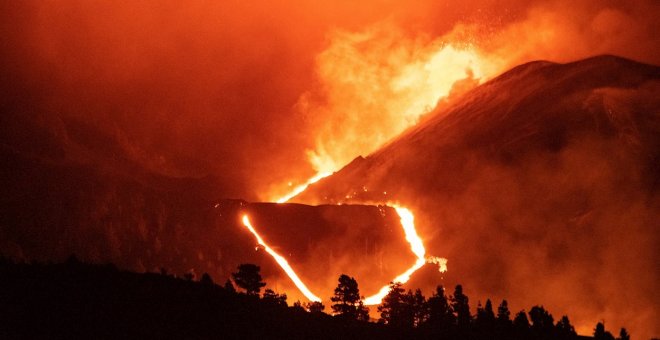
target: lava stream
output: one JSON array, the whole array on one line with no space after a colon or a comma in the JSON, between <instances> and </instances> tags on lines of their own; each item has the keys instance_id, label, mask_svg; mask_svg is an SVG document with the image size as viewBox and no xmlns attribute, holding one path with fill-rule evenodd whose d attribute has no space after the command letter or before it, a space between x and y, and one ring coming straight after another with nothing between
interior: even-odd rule
<instances>
[{"instance_id":1,"label":"lava stream","mask_svg":"<svg viewBox=\"0 0 660 340\"><path fill-rule=\"evenodd\" d=\"M393 279L392 282L405 283L409 280L411 275L425 264L427 261L432 263L441 262L440 269L442 272L446 271L446 260L441 258L431 257L427 260L425 256L426 251L422 241L416 231L414 223L414 216L409 209L396 205L392 205L398 214L405 234L406 241L410 244L412 252L414 253L417 258L416 262L406 271ZM376 305L380 304L382 300L389 292L389 285L386 285L381 288L377 294L368 297L364 299L364 305Z\"/></svg>"},{"instance_id":2,"label":"lava stream","mask_svg":"<svg viewBox=\"0 0 660 340\"><path fill-rule=\"evenodd\" d=\"M245 214L242 219L242 221L246 228L254 235L258 242L276 261L291 279L298 288L309 300L314 301L320 302L322 300L312 293L306 286L293 270L285 259L268 246L252 226L249 220L247 215Z\"/></svg>"},{"instance_id":3,"label":"lava stream","mask_svg":"<svg viewBox=\"0 0 660 340\"><path fill-rule=\"evenodd\" d=\"M425 264L428 263L438 264L440 272L447 272L447 259L433 256L425 257L426 251L421 238L417 233L414 223L414 216L410 210L396 204L392 204L400 218L401 224L404 230L406 240L410 245L412 251L417 258L416 262L404 272L393 279L392 282L405 283L409 280L411 275ZM320 301L320 299L310 292L284 259L266 246L253 228L249 225L249 221L246 214L243 219L244 223L257 238L257 239L276 260L307 298L313 301ZM290 199L306 190L308 186L330 175L330 172L320 172L305 183L295 188L288 194L278 199L276 203L285 203ZM385 285L375 294L364 299L363 301L365 305L378 305L389 291L389 285Z\"/></svg>"},{"instance_id":4,"label":"lava stream","mask_svg":"<svg viewBox=\"0 0 660 340\"><path fill-rule=\"evenodd\" d=\"M308 186L319 181L319 180L328 176L332 174L331 172L320 172L303 184L296 187L290 192L286 195L276 200L277 203L284 203L291 199L292 197L296 196L306 190Z\"/></svg>"}]
</instances>

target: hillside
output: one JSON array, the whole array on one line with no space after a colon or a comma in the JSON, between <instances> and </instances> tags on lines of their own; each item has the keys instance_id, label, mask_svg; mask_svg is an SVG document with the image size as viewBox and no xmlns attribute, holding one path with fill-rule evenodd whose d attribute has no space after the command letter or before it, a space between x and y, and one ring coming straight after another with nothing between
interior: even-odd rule
<instances>
[{"instance_id":1,"label":"hillside","mask_svg":"<svg viewBox=\"0 0 660 340\"><path fill-rule=\"evenodd\" d=\"M315 184L292 201L311 203L351 203L397 201L410 207L416 214L418 227L432 253L448 257L450 270L444 277L448 283L460 278L478 289L477 295L508 295L527 304L543 300L554 310L560 310L574 316L584 333L596 315L614 325L625 324L642 337L659 334L660 296L656 293L660 275L657 270L660 206L660 68L612 56L601 56L566 64L539 61L521 65L474 89L372 154L358 158L333 175ZM429 281L418 277L415 282Z\"/></svg>"},{"instance_id":2,"label":"hillside","mask_svg":"<svg viewBox=\"0 0 660 340\"><path fill-rule=\"evenodd\" d=\"M292 308L227 290L211 281L195 281L157 273L136 273L119 270L112 265L90 265L69 259L65 264L13 264L0 259L0 315L3 321L0 325L0 336L4 339L114 339L118 338L129 339L157 338L162 339L245 339L268 338L276 339L309 338L339 339L344 338L388 338L382 325L344 322L323 313L309 313L299 308Z\"/></svg>"},{"instance_id":3,"label":"hillside","mask_svg":"<svg viewBox=\"0 0 660 340\"><path fill-rule=\"evenodd\" d=\"M88 339L140 339L147 338L170 339L369 339L519 339L538 340L553 339L574 340L591 338L575 334L566 318L554 326L550 313L529 313L531 322L512 321L513 317L491 318L481 312L468 327L458 327L452 322L436 318L437 304L431 304L430 298L428 311L418 310L425 318L416 328L351 319L342 315L331 316L329 303L322 310L308 311L305 304L286 305L287 296L271 292L258 295L248 295L228 284L221 286L214 282L212 277L205 275L198 280L190 276L180 277L165 273L137 273L119 270L112 264L95 265L85 264L72 257L62 264L44 263L14 263L0 257L0 327L0 336L4 339ZM529 309L543 311L538 305Z\"/></svg>"}]
</instances>

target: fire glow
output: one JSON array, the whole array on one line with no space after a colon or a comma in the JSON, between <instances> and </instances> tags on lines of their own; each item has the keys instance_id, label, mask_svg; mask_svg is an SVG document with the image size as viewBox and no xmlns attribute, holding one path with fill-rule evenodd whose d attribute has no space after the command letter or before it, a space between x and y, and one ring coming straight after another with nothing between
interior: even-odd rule
<instances>
[{"instance_id":1,"label":"fire glow","mask_svg":"<svg viewBox=\"0 0 660 340\"><path fill-rule=\"evenodd\" d=\"M268 246L256 231L251 224L247 215L243 215L242 221L244 225L255 237L260 245L271 255L290 278L298 288L305 296L307 298L312 301L316 301L320 302L321 300L318 296L314 295L306 286L302 281L284 258Z\"/></svg>"},{"instance_id":2,"label":"fire glow","mask_svg":"<svg viewBox=\"0 0 660 340\"><path fill-rule=\"evenodd\" d=\"M320 172L303 184L296 187L289 193L276 200L277 203L285 203L293 197L303 192L310 185L317 182L322 179L332 174L329 172Z\"/></svg>"},{"instance_id":3,"label":"fire glow","mask_svg":"<svg viewBox=\"0 0 660 340\"><path fill-rule=\"evenodd\" d=\"M425 256L426 252L425 248L421 239L417 233L414 222L414 216L410 210L406 208L397 205L393 205L400 218L402 226L404 230L406 241L410 244L412 252L414 253L417 258L416 262L407 270L392 280L392 282L405 283L410 280L410 276L428 262L438 264L440 272L445 272L447 269L446 264L447 260L442 258L431 257L427 260ZM378 305L387 294L389 290L389 285L386 285L381 288L377 294L368 297L364 299L364 305Z\"/></svg>"},{"instance_id":4,"label":"fire glow","mask_svg":"<svg viewBox=\"0 0 660 340\"><path fill-rule=\"evenodd\" d=\"M430 263L438 264L440 272L445 272L447 269L446 264L447 260L443 258L432 257L426 258L426 251L421 238L417 233L414 223L414 216L409 209L396 205L393 206L400 218L402 226L404 230L406 240L410 245L412 251L417 258L416 262L404 272L393 279L393 282L405 283L409 280L411 275L425 264ZM298 276L285 259L266 244L251 224L247 215L243 215L242 221L245 227L254 235L258 242L276 261L306 298L312 301L322 301L319 297L312 293ZM364 299L365 305L378 305L387 294L389 289L389 285L385 285L375 294Z\"/></svg>"}]
</instances>

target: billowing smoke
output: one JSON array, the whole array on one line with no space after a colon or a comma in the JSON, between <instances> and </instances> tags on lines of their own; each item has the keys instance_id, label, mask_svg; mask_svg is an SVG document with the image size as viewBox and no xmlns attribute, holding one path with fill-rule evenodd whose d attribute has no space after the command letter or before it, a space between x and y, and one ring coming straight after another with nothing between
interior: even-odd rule
<instances>
[{"instance_id":1,"label":"billowing smoke","mask_svg":"<svg viewBox=\"0 0 660 340\"><path fill-rule=\"evenodd\" d=\"M456 79L491 77L513 65L533 59L569 60L600 53L612 53L644 61L656 62L657 2L536 2L514 1L469 1L458 4L429 1L408 5L394 1L313 5L302 1L280 4L231 1L219 3L166 1L135 3L68 1L2 2L2 56L4 126L26 128L9 117L33 115L57 138L71 137L74 128L97 129L118 145L120 151L152 170L176 176L201 176L210 174L221 177L225 195L267 199L285 189L287 181L300 182L318 170L337 168L356 155L368 153L418 120L447 93Z\"/></svg>"},{"instance_id":2,"label":"billowing smoke","mask_svg":"<svg viewBox=\"0 0 660 340\"><path fill-rule=\"evenodd\" d=\"M520 63L540 59L564 62L605 52L660 65L658 1L522 1L421 1L412 5L401 1L338 1L326 4L304 1L183 1L0 1L0 151L63 166L83 164L99 168L109 177L121 172L148 186L151 174L168 178L214 178L212 192L218 197L239 197L247 199L271 199L322 170L336 170L358 155L366 155L424 118L438 103L442 106L468 89ZM113 209L126 201L111 181L103 183L100 196L72 195L71 202L84 199L91 208L79 208L87 224L116 213ZM27 194L22 184L40 185L19 165L3 173L3 203L28 196L37 201L45 196L37 188ZM513 192L502 211L513 210L528 196ZM645 208L632 206L624 216L649 216ZM143 229L161 227L161 222L149 223L154 216L144 215ZM49 191L77 189L77 180ZM576 219L590 219L586 212L576 212ZM187 219L175 223L184 234ZM631 263L644 254L628 253ZM118 240L110 251L117 251L125 241ZM12 206L5 205L4 216L12 215ZM24 216L11 216L10 221L21 221ZM464 201L466 215L473 205ZM524 213L510 212L524 221ZM146 210L136 205L135 213ZM564 288L557 282L555 292Z\"/></svg>"},{"instance_id":3,"label":"billowing smoke","mask_svg":"<svg viewBox=\"0 0 660 340\"><path fill-rule=\"evenodd\" d=\"M337 170L358 155L370 153L417 122L439 104L516 65L538 59L565 62L599 54L615 54L649 62L658 62L652 42L657 40L653 32L658 25L649 15L655 6L642 3L622 4L583 3L576 5L563 1L556 1L551 3L533 4L523 7L512 6L511 11L490 12L487 5L474 6L475 12L458 18L447 18L453 25L435 25L437 35L408 29L404 23L389 19L356 31L330 30L328 47L316 57L317 87L301 96L297 107L311 123L315 138L315 147L307 152L313 167L320 172L331 172Z\"/></svg>"}]
</instances>

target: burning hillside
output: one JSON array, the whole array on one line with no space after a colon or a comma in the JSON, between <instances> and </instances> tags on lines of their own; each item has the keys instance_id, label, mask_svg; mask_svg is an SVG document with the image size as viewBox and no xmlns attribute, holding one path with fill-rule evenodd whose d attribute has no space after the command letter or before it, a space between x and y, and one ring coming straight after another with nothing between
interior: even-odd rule
<instances>
[{"instance_id":1,"label":"burning hillside","mask_svg":"<svg viewBox=\"0 0 660 340\"><path fill-rule=\"evenodd\" d=\"M405 202L417 212L420 228L430 251L442 249L452 264L447 280L461 280L482 293L514 296L523 302L546 301L551 307L574 315L585 333L593 315L601 315L611 323L629 325L639 329L651 327L658 316L659 301L644 298L660 279L656 270L659 210L660 110L660 68L610 56L602 56L567 64L535 62L517 67L473 90L449 107L440 109L425 123L415 127L366 158L360 157L333 175L314 184L292 201L316 203L355 203L393 199ZM433 284L433 280L419 280L420 284Z\"/></svg>"},{"instance_id":2,"label":"burning hillside","mask_svg":"<svg viewBox=\"0 0 660 340\"><path fill-rule=\"evenodd\" d=\"M163 0L134 2L61 0L57 1L0 1L0 255L27 261L60 261L74 253L84 261L117 263L118 267L140 271L209 272L217 281L226 279L239 262L259 263L268 282L295 300L301 286L308 297L326 299L341 272L355 276L367 297L397 276L425 289L462 282L480 297L507 298L526 306L547 301L551 309L576 317L582 333L590 333L596 318L631 328L635 336L650 337L660 335L657 287L660 150L659 94L658 45L660 2L649 0L520 0L309 2ZM422 266L435 255L449 258L450 272L440 275L434 266Z\"/></svg>"}]
</instances>

